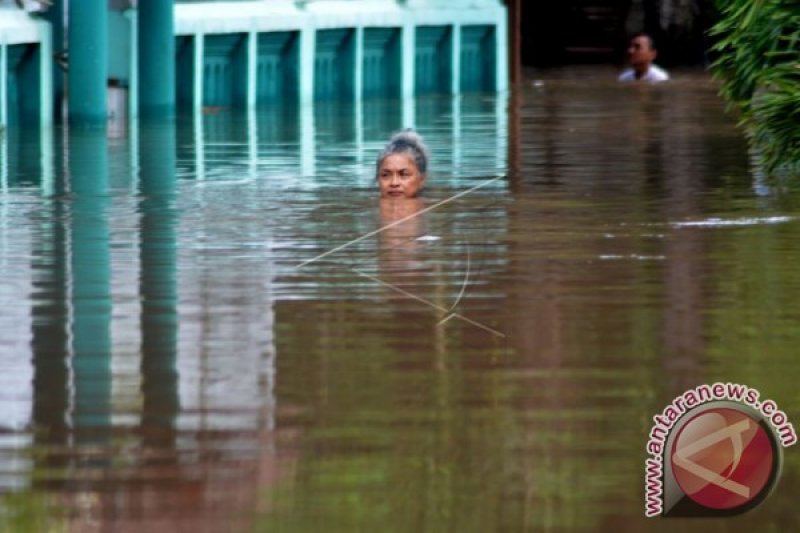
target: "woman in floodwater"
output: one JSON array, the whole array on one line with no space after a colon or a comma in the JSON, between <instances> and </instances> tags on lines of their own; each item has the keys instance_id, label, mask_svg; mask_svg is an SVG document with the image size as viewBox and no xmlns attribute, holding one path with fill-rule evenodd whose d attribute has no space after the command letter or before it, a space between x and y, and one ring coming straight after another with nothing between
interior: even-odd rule
<instances>
[{"instance_id":1,"label":"woman in floodwater","mask_svg":"<svg viewBox=\"0 0 800 533\"><path fill-rule=\"evenodd\" d=\"M376 162L376 179L380 192L379 209L381 230L378 237L380 250L378 265L383 282L407 289L417 286L421 282L419 277L426 267L426 263L419 258L426 248L417 239L425 233L424 218L416 215L424 209L424 201L419 195L425 183L429 154L421 136L411 128L394 133L378 156Z\"/></svg>"},{"instance_id":2,"label":"woman in floodwater","mask_svg":"<svg viewBox=\"0 0 800 533\"><path fill-rule=\"evenodd\" d=\"M415 198L423 188L425 182L429 157L429 152L421 136L412 129L407 129L394 134L377 158L376 167L376 177L382 198Z\"/></svg>"}]
</instances>

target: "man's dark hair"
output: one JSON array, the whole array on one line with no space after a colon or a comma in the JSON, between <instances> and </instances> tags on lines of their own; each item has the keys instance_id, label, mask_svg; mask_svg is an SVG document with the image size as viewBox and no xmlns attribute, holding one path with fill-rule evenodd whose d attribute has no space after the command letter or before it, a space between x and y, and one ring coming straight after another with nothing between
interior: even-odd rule
<instances>
[{"instance_id":1,"label":"man's dark hair","mask_svg":"<svg viewBox=\"0 0 800 533\"><path fill-rule=\"evenodd\" d=\"M651 49L653 50L657 50L656 40L648 33L641 31L643 32L638 32L634 34L630 37L629 42L636 38L640 37L644 37L647 39Z\"/></svg>"}]
</instances>

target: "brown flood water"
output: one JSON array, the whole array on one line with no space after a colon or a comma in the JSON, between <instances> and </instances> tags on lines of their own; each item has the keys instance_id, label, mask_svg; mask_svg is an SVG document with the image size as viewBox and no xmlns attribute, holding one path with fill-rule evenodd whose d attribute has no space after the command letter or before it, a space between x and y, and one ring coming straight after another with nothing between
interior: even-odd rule
<instances>
[{"instance_id":1,"label":"brown flood water","mask_svg":"<svg viewBox=\"0 0 800 533\"><path fill-rule=\"evenodd\" d=\"M789 447L777 489L760 507L741 517L710 520L649 520L644 517L644 459L651 418L686 388L717 381L745 382L776 402L794 420L800 420L798 347L800 343L800 198L796 189L771 187L751 166L746 143L704 73L677 73L676 81L656 87L618 85L611 69L528 72L523 86L511 96L476 95L237 113L225 111L167 125L141 125L114 139L90 132L8 132L0 161L0 531L293 531L792 531L800 527L795 498L800 488L800 457ZM379 201L372 179L374 157L392 131L413 123L429 142L434 156L428 190L418 201Z\"/></svg>"}]
</instances>

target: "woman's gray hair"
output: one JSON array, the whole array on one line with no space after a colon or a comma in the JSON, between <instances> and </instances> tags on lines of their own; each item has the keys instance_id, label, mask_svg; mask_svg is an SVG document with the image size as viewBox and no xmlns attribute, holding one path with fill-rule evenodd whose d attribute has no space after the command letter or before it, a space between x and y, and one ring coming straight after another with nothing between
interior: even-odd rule
<instances>
[{"instance_id":1,"label":"woman's gray hair","mask_svg":"<svg viewBox=\"0 0 800 533\"><path fill-rule=\"evenodd\" d=\"M388 143L377 157L376 164L376 178L380 171L380 168L383 162L388 156L396 154L409 154L413 159L419 172L424 176L427 174L427 169L430 156L429 151L422 138L415 130L409 128L393 134Z\"/></svg>"}]
</instances>

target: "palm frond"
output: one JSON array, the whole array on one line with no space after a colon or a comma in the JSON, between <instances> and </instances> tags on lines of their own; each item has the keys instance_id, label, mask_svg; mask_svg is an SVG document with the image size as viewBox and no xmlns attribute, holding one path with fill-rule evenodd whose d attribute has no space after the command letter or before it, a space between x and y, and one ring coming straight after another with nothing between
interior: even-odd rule
<instances>
[{"instance_id":1,"label":"palm frond","mask_svg":"<svg viewBox=\"0 0 800 533\"><path fill-rule=\"evenodd\" d=\"M800 4L795 0L717 0L723 17L710 32L719 39L713 49L720 55L711 67L715 77L721 81L720 93L732 108L736 108L741 114L741 121L761 158L765 170L770 173L787 169L794 174L800 170L800 45Z\"/></svg>"}]
</instances>

